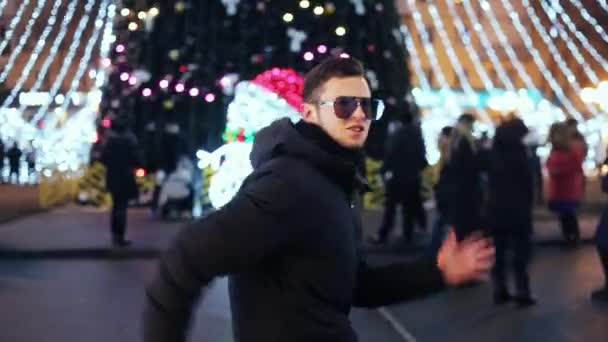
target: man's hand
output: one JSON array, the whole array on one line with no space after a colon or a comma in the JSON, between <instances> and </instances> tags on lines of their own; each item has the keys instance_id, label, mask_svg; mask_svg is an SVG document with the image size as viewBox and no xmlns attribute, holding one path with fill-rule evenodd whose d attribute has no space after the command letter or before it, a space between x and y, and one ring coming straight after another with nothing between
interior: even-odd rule
<instances>
[{"instance_id":1,"label":"man's hand","mask_svg":"<svg viewBox=\"0 0 608 342\"><path fill-rule=\"evenodd\" d=\"M490 271L494 264L495 250L492 240L484 237L479 233L475 233L460 242L457 241L454 231L450 230L448 237L443 243L439 251L437 259L437 264L443 275L444 281L450 286L459 285L471 281L482 279Z\"/></svg>"}]
</instances>

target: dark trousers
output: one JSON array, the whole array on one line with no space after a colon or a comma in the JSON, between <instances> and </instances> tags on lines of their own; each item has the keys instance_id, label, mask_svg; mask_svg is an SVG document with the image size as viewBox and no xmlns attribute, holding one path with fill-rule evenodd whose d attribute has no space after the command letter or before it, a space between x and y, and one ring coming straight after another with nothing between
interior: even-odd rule
<instances>
[{"instance_id":1,"label":"dark trousers","mask_svg":"<svg viewBox=\"0 0 608 342\"><path fill-rule=\"evenodd\" d=\"M493 284L495 293L508 293L506 277L507 267L511 268L515 279L516 290L518 296L530 296L530 291L529 284L528 267L532 252L531 235L526 233L499 233L494 235L494 240L496 252L496 256L495 265L492 271ZM510 250L513 254L513 262L508 264L507 255Z\"/></svg>"},{"instance_id":2,"label":"dark trousers","mask_svg":"<svg viewBox=\"0 0 608 342\"><path fill-rule=\"evenodd\" d=\"M111 229L112 235L114 239L122 239L125 237L127 220L128 196L124 194L118 193L111 193L112 199L111 222Z\"/></svg>"},{"instance_id":3,"label":"dark trousers","mask_svg":"<svg viewBox=\"0 0 608 342\"><path fill-rule=\"evenodd\" d=\"M429 254L432 256L436 256L447 234L448 226L439 212L437 214L433 223L431 234L431 239L429 249Z\"/></svg>"},{"instance_id":4,"label":"dark trousers","mask_svg":"<svg viewBox=\"0 0 608 342\"><path fill-rule=\"evenodd\" d=\"M577 217L575 211L571 211L567 212L559 213L559 218L562 230L563 237L568 241L579 240L580 236L580 231Z\"/></svg>"},{"instance_id":5,"label":"dark trousers","mask_svg":"<svg viewBox=\"0 0 608 342\"><path fill-rule=\"evenodd\" d=\"M405 241L410 242L413 237L413 229L415 219L421 226L426 227L426 213L422 204L421 191L421 186L419 182L411 182L413 183L403 185L389 184L387 187L385 209L382 223L378 233L378 238L382 240L386 239L393 228L397 205L401 205L402 215L402 222L403 236Z\"/></svg>"}]
</instances>

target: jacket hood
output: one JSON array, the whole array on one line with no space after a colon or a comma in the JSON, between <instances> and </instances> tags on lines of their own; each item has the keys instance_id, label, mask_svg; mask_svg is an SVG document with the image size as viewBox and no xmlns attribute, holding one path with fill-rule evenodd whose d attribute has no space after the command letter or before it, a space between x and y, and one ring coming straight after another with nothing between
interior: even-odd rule
<instances>
[{"instance_id":1,"label":"jacket hood","mask_svg":"<svg viewBox=\"0 0 608 342\"><path fill-rule=\"evenodd\" d=\"M331 177L340 177L339 182L347 179L356 181L361 186L365 186L367 183L359 171L360 162L363 160L361 152L342 148L328 148L322 145L333 144L337 145L331 138L321 139L315 139L305 135L301 131L296 125L304 127L306 131L321 131L321 128L302 122L294 124L287 117L274 122L270 125L257 132L250 157L253 168L256 169L265 163L279 156L287 155L306 160ZM317 132L317 136L326 134ZM332 141L327 143L318 140ZM344 151L335 151L340 149Z\"/></svg>"}]
</instances>

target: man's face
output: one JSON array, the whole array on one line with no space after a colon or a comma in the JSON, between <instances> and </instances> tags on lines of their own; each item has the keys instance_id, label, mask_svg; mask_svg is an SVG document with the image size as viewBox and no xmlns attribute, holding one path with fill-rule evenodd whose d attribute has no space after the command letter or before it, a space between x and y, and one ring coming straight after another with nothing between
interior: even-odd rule
<instances>
[{"instance_id":1,"label":"man's face","mask_svg":"<svg viewBox=\"0 0 608 342\"><path fill-rule=\"evenodd\" d=\"M367 118L360 105L348 119L340 119L335 114L333 105L318 105L307 103L303 107L303 117L304 121L318 125L341 146L352 149L363 147L369 132L371 121ZM318 91L319 96L315 100L319 102L329 101L333 101L340 96L346 96L366 98L371 98L371 92L365 79L361 77L355 76L356 77L332 78L325 83Z\"/></svg>"}]
</instances>

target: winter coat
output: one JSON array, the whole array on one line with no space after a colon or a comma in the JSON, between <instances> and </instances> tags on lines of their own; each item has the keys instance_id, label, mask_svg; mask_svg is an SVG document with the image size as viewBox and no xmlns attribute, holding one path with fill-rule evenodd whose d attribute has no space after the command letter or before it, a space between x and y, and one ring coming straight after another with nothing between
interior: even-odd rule
<instances>
[{"instance_id":1,"label":"winter coat","mask_svg":"<svg viewBox=\"0 0 608 342\"><path fill-rule=\"evenodd\" d=\"M135 136L131 133L119 133L110 131L102 151L101 160L106 168L106 189L111 193L117 196L125 196L129 198L133 198L137 195L138 189L136 184L134 170L138 163L137 142Z\"/></svg>"},{"instance_id":2,"label":"winter coat","mask_svg":"<svg viewBox=\"0 0 608 342\"><path fill-rule=\"evenodd\" d=\"M357 248L361 226L360 214L355 205L355 195L362 183L351 157L318 127L301 122L295 125L285 118L258 132L251 155L254 171L244 182L236 196L224 207L182 231L161 258L159 272L147 288L147 300L144 317L144 342L169 342L184 341L191 315L202 288L217 276L229 275L229 289L235 342L353 342L358 341L348 319L351 306L375 307L425 295L440 289L445 285L433 259L423 259L409 263L399 263L381 267L368 267Z\"/></svg>"},{"instance_id":3,"label":"winter coat","mask_svg":"<svg viewBox=\"0 0 608 342\"><path fill-rule=\"evenodd\" d=\"M437 190L441 204L440 208L445 207L445 218L447 223L454 225L458 238L462 238L471 232L482 228L481 225L481 211L482 199L481 168L477 153L471 141L465 136L458 135L453 138L454 147L449 158L441 171L440 179Z\"/></svg>"},{"instance_id":4,"label":"winter coat","mask_svg":"<svg viewBox=\"0 0 608 342\"><path fill-rule=\"evenodd\" d=\"M550 153L546 166L549 174L548 181L548 201L572 201L577 202L581 200L583 196L583 175L582 164L584 157L584 147L579 144L573 144L569 150L561 150L553 149Z\"/></svg>"},{"instance_id":5,"label":"winter coat","mask_svg":"<svg viewBox=\"0 0 608 342\"><path fill-rule=\"evenodd\" d=\"M520 233L529 234L532 230L532 211L534 191L533 182L533 176L526 148L522 141L525 132L514 132L511 126L507 124L497 129L494 143L489 160L490 192L488 207L489 222L490 228L494 233Z\"/></svg>"},{"instance_id":6,"label":"winter coat","mask_svg":"<svg viewBox=\"0 0 608 342\"><path fill-rule=\"evenodd\" d=\"M407 185L420 183L421 172L428 164L426 157L426 151L422 134L419 128L413 125L409 124L399 128L389 139L385 158L380 172L384 175L389 171L391 175L387 182L387 186L403 188Z\"/></svg>"}]
</instances>

